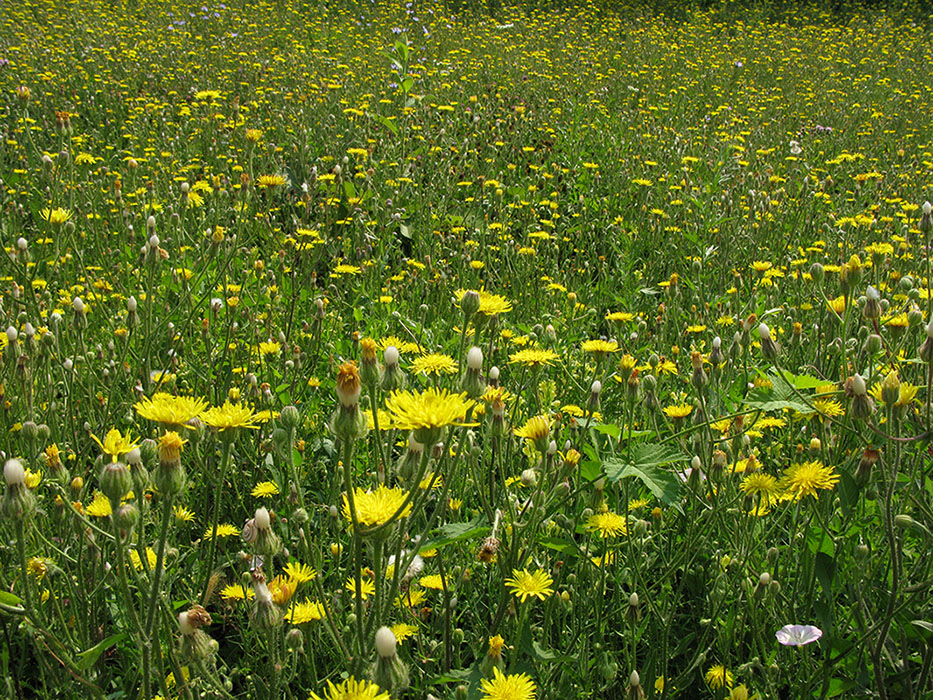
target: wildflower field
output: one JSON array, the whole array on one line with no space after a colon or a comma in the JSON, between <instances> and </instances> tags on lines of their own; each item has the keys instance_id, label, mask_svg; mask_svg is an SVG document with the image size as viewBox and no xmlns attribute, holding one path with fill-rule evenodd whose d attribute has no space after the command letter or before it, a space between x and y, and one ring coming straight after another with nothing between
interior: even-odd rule
<instances>
[{"instance_id":1,"label":"wildflower field","mask_svg":"<svg viewBox=\"0 0 933 700\"><path fill-rule=\"evenodd\" d=\"M23 0L0 8L0 323L0 454L0 696L12 698L261 698L301 700L643 698L929 698L933 692L933 447L933 297L930 293L933 180L933 105L930 39L916 8L821 10L727 4L665 13L637 3L515 6L419 2L354 3Z\"/></svg>"}]
</instances>

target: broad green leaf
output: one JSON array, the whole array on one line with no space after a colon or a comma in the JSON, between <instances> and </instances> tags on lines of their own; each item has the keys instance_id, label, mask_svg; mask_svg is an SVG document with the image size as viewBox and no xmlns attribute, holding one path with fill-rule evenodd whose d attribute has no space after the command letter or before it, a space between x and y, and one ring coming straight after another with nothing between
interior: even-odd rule
<instances>
[{"instance_id":1,"label":"broad green leaf","mask_svg":"<svg viewBox=\"0 0 933 700\"><path fill-rule=\"evenodd\" d=\"M423 550L436 549L467 539L474 539L486 534L491 529L487 526L481 524L482 518L476 518L466 523L449 523L439 528L437 535L421 544L419 549Z\"/></svg>"},{"instance_id":2,"label":"broad green leaf","mask_svg":"<svg viewBox=\"0 0 933 700\"><path fill-rule=\"evenodd\" d=\"M0 603L10 606L16 606L22 604L22 599L15 595L6 591L0 590Z\"/></svg>"},{"instance_id":3,"label":"broad green leaf","mask_svg":"<svg viewBox=\"0 0 933 700\"><path fill-rule=\"evenodd\" d=\"M108 637L89 649L77 654L80 659L77 664L78 668L82 670L86 669L93 665L102 653L126 637L125 633L118 633Z\"/></svg>"},{"instance_id":4,"label":"broad green leaf","mask_svg":"<svg viewBox=\"0 0 933 700\"><path fill-rule=\"evenodd\" d=\"M669 445L641 444L634 448L632 462L617 458L608 459L603 462L603 468L610 481L615 482L622 478L633 477L637 478L658 498L667 505L672 505L679 500L680 480L671 470L663 468L667 464L686 461L687 457L677 449Z\"/></svg>"}]
</instances>

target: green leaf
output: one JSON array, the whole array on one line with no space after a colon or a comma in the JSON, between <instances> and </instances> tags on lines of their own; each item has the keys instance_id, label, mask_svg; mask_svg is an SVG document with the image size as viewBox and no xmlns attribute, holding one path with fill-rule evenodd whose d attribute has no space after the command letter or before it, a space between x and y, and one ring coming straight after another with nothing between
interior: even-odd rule
<instances>
[{"instance_id":1,"label":"green leaf","mask_svg":"<svg viewBox=\"0 0 933 700\"><path fill-rule=\"evenodd\" d=\"M619 426L612 424L597 424L592 427L593 429L600 433L610 436L617 439L621 436L621 429Z\"/></svg>"},{"instance_id":2,"label":"green leaf","mask_svg":"<svg viewBox=\"0 0 933 700\"><path fill-rule=\"evenodd\" d=\"M773 389L756 389L750 392L745 402L745 406L749 408L756 408L765 412L785 410L789 408L802 413L809 413L813 410L797 397L791 384L780 376L772 375L771 378Z\"/></svg>"},{"instance_id":3,"label":"green leaf","mask_svg":"<svg viewBox=\"0 0 933 700\"><path fill-rule=\"evenodd\" d=\"M488 526L480 525L482 518L476 518L466 523L449 523L439 528L437 535L421 544L419 549L423 550L436 549L467 539L473 539L486 534L490 529Z\"/></svg>"},{"instance_id":4,"label":"green leaf","mask_svg":"<svg viewBox=\"0 0 933 700\"><path fill-rule=\"evenodd\" d=\"M551 537L546 536L541 538L537 541L542 546L561 552L573 545L572 541L565 538Z\"/></svg>"},{"instance_id":5,"label":"green leaf","mask_svg":"<svg viewBox=\"0 0 933 700\"><path fill-rule=\"evenodd\" d=\"M6 591L0 590L0 603L10 606L16 606L22 604L22 599L15 595Z\"/></svg>"},{"instance_id":6,"label":"green leaf","mask_svg":"<svg viewBox=\"0 0 933 700\"><path fill-rule=\"evenodd\" d=\"M89 649L77 654L80 660L77 665L80 670L84 670L93 665L102 653L126 637L126 633L118 633L108 637Z\"/></svg>"},{"instance_id":7,"label":"green leaf","mask_svg":"<svg viewBox=\"0 0 933 700\"><path fill-rule=\"evenodd\" d=\"M832 589L832 583L835 575L836 565L832 556L822 551L818 551L815 557L815 573L825 593L830 596Z\"/></svg>"},{"instance_id":8,"label":"green leaf","mask_svg":"<svg viewBox=\"0 0 933 700\"><path fill-rule=\"evenodd\" d=\"M392 119L376 114L369 114L373 119L378 122L384 126L394 135L398 135L399 129Z\"/></svg>"},{"instance_id":9,"label":"green leaf","mask_svg":"<svg viewBox=\"0 0 933 700\"><path fill-rule=\"evenodd\" d=\"M632 463L614 457L603 462L603 468L610 481L615 482L623 478L636 477L658 498L668 506L678 502L680 489L680 479L671 471L663 467L667 464L686 461L687 457L673 446L645 443L634 447Z\"/></svg>"}]
</instances>

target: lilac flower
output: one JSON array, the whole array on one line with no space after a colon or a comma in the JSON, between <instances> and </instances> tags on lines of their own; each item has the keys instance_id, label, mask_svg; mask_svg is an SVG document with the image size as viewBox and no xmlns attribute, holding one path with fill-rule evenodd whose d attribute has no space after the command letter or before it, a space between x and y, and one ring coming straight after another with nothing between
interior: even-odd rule
<instances>
[{"instance_id":1,"label":"lilac flower","mask_svg":"<svg viewBox=\"0 0 933 700\"><path fill-rule=\"evenodd\" d=\"M799 625L789 624L778 630L775 634L779 643L786 646L802 646L818 640L823 634L822 630L817 627L810 625Z\"/></svg>"}]
</instances>

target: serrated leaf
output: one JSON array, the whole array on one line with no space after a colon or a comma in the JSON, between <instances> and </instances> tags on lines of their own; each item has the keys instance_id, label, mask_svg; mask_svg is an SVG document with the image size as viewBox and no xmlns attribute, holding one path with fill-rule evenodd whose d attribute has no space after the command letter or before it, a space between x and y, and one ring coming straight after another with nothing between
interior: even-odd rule
<instances>
[{"instance_id":1,"label":"serrated leaf","mask_svg":"<svg viewBox=\"0 0 933 700\"><path fill-rule=\"evenodd\" d=\"M437 535L421 544L419 549L424 550L437 549L462 540L477 538L489 532L490 528L484 525L480 525L482 518L476 518L466 523L449 523L439 528Z\"/></svg>"},{"instance_id":2,"label":"serrated leaf","mask_svg":"<svg viewBox=\"0 0 933 700\"><path fill-rule=\"evenodd\" d=\"M645 443L638 445L634 448L631 462L616 458L603 461L603 468L610 481L615 482L623 478L636 477L660 500L667 505L671 505L679 501L680 479L671 471L663 467L670 463L686 461L687 457L676 448L671 446Z\"/></svg>"},{"instance_id":3,"label":"serrated leaf","mask_svg":"<svg viewBox=\"0 0 933 700\"><path fill-rule=\"evenodd\" d=\"M118 633L108 637L89 649L77 654L80 659L77 664L78 668L82 670L86 669L93 665L102 653L126 637L125 633Z\"/></svg>"}]
</instances>

